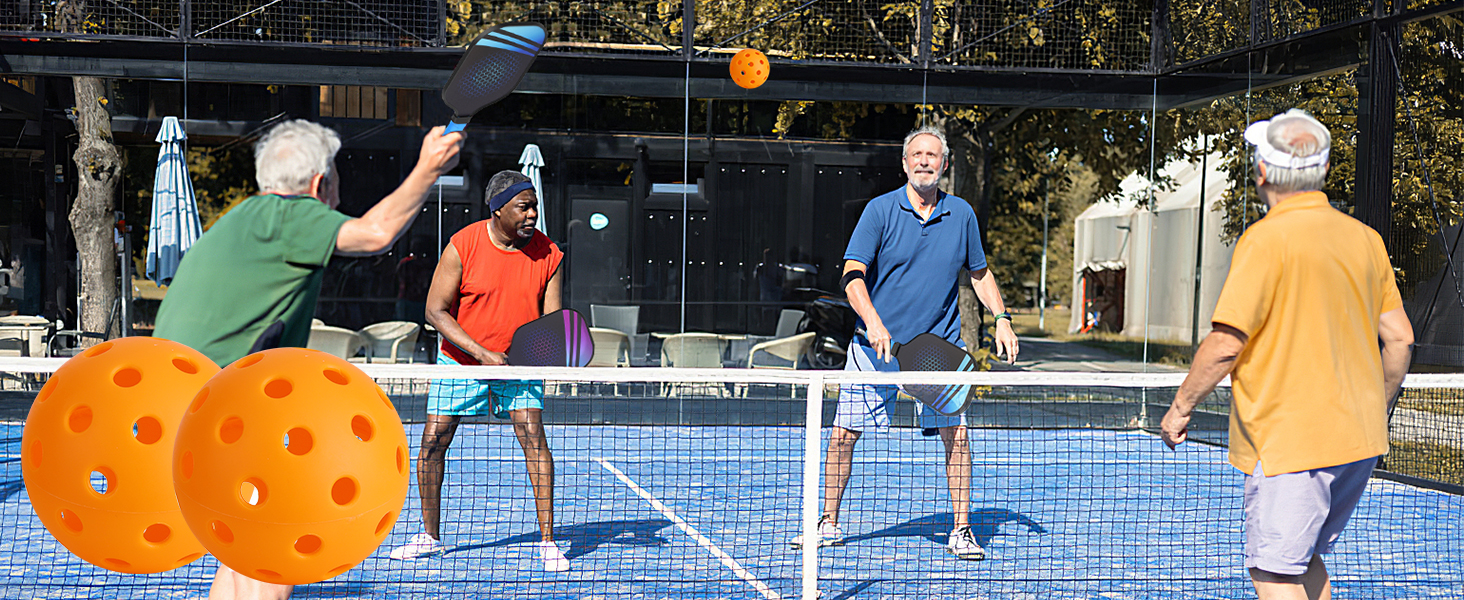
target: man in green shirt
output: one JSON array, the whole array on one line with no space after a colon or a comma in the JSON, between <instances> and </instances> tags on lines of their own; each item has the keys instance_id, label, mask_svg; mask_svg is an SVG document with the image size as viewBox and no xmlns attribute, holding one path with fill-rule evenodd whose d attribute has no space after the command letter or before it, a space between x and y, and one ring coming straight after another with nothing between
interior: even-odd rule
<instances>
[{"instance_id":1,"label":"man in green shirt","mask_svg":"<svg viewBox=\"0 0 1464 600\"><path fill-rule=\"evenodd\" d=\"M332 256L370 256L390 249L420 211L430 188L437 179L456 165L464 136L460 133L444 135L440 126L425 136L416 166L400 186L357 219L338 212L340 179L333 160L342 142L333 130L305 120L292 120L272 128L255 146L256 179L261 192L233 208L205 233L185 255L159 310L154 336L187 344L223 367L252 352L277 347L303 347L307 344L325 267ZM281 599L290 597L293 587L264 583L242 576L221 564L210 592L210 600Z\"/></svg>"}]
</instances>

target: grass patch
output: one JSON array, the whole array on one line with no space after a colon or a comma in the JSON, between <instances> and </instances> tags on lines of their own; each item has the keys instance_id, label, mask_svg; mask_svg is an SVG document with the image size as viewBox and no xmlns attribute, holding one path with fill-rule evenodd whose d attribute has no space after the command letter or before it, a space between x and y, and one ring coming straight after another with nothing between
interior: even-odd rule
<instances>
[{"instance_id":1,"label":"grass patch","mask_svg":"<svg viewBox=\"0 0 1464 600\"><path fill-rule=\"evenodd\" d=\"M1384 459L1384 468L1389 471L1464 486L1464 449L1434 443L1393 440L1390 444L1391 449Z\"/></svg>"}]
</instances>

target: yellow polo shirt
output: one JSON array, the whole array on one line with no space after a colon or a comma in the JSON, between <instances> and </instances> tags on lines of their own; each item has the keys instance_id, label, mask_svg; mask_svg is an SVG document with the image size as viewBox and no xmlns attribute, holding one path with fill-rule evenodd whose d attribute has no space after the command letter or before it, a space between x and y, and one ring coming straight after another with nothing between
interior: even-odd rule
<instances>
[{"instance_id":1,"label":"yellow polo shirt","mask_svg":"<svg viewBox=\"0 0 1464 600\"><path fill-rule=\"evenodd\" d=\"M1286 199L1246 231L1239 241L1212 320L1246 332L1249 339L1232 372L1233 402L1230 415L1229 462L1249 475L1259 461L1266 476L1341 465L1388 452L1386 404L1378 334L1380 315L1403 306L1384 244L1376 231L1331 207L1322 192L1308 192Z\"/></svg>"}]
</instances>

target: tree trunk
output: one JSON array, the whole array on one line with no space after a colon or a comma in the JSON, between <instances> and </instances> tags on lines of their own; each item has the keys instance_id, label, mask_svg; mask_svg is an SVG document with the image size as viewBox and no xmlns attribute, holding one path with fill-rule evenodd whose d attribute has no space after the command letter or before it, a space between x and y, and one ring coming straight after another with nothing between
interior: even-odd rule
<instances>
[{"instance_id":1,"label":"tree trunk","mask_svg":"<svg viewBox=\"0 0 1464 600\"><path fill-rule=\"evenodd\" d=\"M969 128L944 114L933 114L930 119L931 124L946 132L951 153L951 164L946 173L942 187L971 204L978 216L984 249L989 253L990 246L985 239L990 211L991 152L979 129ZM958 304L962 325L961 337L967 348L975 350L980 347L984 321L979 302L968 280L958 283Z\"/></svg>"},{"instance_id":2,"label":"tree trunk","mask_svg":"<svg viewBox=\"0 0 1464 600\"><path fill-rule=\"evenodd\" d=\"M80 282L79 330L101 332L111 337L121 334L112 321L114 304L118 293L118 266L114 244L115 226L114 204L120 171L119 152L112 142L110 116L103 103L106 97L106 87L101 79L93 77L73 77L79 142L73 157L78 169L79 184L77 197L69 214L69 219L78 249Z\"/></svg>"},{"instance_id":3,"label":"tree trunk","mask_svg":"<svg viewBox=\"0 0 1464 600\"><path fill-rule=\"evenodd\" d=\"M83 331L100 332L112 337L121 333L111 321L118 292L118 265L114 243L115 227L114 202L118 181L121 176L119 150L114 146L106 96L107 87L101 79L93 77L73 77L78 147L73 156L78 169L78 195L68 216L79 253L80 292L77 328ZM60 31L70 33L78 32L85 21L86 9L84 0L61 0L57 5L57 26ZM81 338L81 346L90 345L91 341Z\"/></svg>"}]
</instances>

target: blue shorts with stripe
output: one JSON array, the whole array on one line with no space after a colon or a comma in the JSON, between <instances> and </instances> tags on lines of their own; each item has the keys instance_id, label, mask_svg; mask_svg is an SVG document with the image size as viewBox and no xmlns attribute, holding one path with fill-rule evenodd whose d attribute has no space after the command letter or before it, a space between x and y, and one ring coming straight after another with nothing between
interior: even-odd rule
<instances>
[{"instance_id":1,"label":"blue shorts with stripe","mask_svg":"<svg viewBox=\"0 0 1464 600\"><path fill-rule=\"evenodd\" d=\"M490 380L448 379L431 381L426 412L433 415L470 416L491 414L499 418L508 418L509 411L521 409L543 409L544 384L542 380ZM438 352L438 365L460 365L454 359L444 352Z\"/></svg>"},{"instance_id":2,"label":"blue shorts with stripe","mask_svg":"<svg viewBox=\"0 0 1464 600\"><path fill-rule=\"evenodd\" d=\"M965 425L964 415L944 416L907 395L900 394L898 385L845 384L840 386L838 407L834 424L847 430L862 431L872 428L889 428L890 414L898 405L898 399L902 396L911 400L919 408L919 426L923 428L935 428ZM887 363L879 359L873 349L854 341L849 345L845 367L845 371L860 371L899 372L898 363L892 358Z\"/></svg>"}]
</instances>

